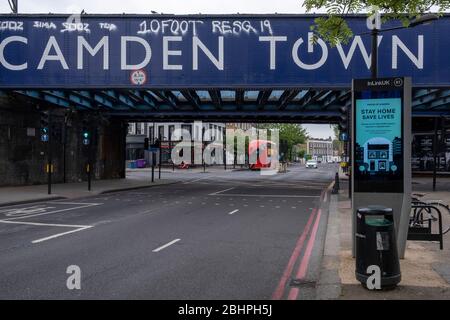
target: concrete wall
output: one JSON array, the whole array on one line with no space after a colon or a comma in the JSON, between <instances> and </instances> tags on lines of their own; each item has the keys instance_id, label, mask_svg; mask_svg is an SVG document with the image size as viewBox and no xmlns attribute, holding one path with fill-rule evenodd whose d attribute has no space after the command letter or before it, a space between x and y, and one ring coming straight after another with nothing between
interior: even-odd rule
<instances>
[{"instance_id":1,"label":"concrete wall","mask_svg":"<svg viewBox=\"0 0 450 320\"><path fill-rule=\"evenodd\" d=\"M45 172L45 167L48 157L48 144L40 141L40 116L39 109L46 109L50 106L39 106L27 99L23 99L8 95L0 97L0 186L5 186L43 184L47 183L47 176ZM52 108L52 121L55 125L52 147L53 162L55 170L53 176L54 183L86 181L87 177L85 168L88 160L88 147L82 145L82 122L83 114L78 112L74 114L71 121L65 122L67 109ZM121 121L95 122L96 133L92 135L92 158L94 162L94 169L95 179L112 179L125 177L125 151L126 125Z\"/></svg>"}]
</instances>

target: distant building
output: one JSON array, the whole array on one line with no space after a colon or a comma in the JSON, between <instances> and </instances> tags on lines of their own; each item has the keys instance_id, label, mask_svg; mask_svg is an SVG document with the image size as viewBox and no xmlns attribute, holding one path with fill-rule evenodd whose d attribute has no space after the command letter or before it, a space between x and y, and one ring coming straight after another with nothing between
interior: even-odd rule
<instances>
[{"instance_id":1,"label":"distant building","mask_svg":"<svg viewBox=\"0 0 450 320\"><path fill-rule=\"evenodd\" d=\"M336 161L334 154L333 142L331 138L327 139L316 139L312 138L307 140L307 153L315 160L321 162L331 162Z\"/></svg>"},{"instance_id":2,"label":"distant building","mask_svg":"<svg viewBox=\"0 0 450 320\"><path fill-rule=\"evenodd\" d=\"M144 146L144 142L145 138L149 138L150 144L154 142L160 137L162 141L167 147L162 154L162 163L167 163L170 159L171 150L175 144L182 140L180 133L182 129L189 132L193 142L201 142L222 141L225 133L225 124L221 123L193 122L195 123L151 123L129 123L128 134L126 140L126 161L142 159L149 161L149 155L145 153Z\"/></svg>"},{"instance_id":3,"label":"distant building","mask_svg":"<svg viewBox=\"0 0 450 320\"><path fill-rule=\"evenodd\" d=\"M255 127L255 124L251 123L227 123L226 125L226 129L231 129L235 130L240 129L244 131L246 131L252 128L253 127Z\"/></svg>"}]
</instances>

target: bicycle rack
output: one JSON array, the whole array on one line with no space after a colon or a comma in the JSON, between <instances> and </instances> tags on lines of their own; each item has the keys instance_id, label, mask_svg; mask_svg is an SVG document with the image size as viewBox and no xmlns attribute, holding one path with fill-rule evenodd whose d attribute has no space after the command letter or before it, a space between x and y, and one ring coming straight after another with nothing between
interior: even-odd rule
<instances>
[{"instance_id":1,"label":"bicycle rack","mask_svg":"<svg viewBox=\"0 0 450 320\"><path fill-rule=\"evenodd\" d=\"M412 211L412 215L410 218L410 225L408 235L408 240L423 241L438 241L440 245L440 250L443 250L443 239L442 216L441 211L436 207L430 204L419 202L413 202L411 207ZM432 215L433 212L437 213L438 227L438 233L433 233L432 229L432 225L435 220L434 215Z\"/></svg>"}]
</instances>

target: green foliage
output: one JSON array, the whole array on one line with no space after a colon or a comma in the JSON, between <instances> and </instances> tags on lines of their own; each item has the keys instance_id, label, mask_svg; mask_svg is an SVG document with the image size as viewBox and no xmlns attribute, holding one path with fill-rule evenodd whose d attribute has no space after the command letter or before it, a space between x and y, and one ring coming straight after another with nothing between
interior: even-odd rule
<instances>
[{"instance_id":1,"label":"green foliage","mask_svg":"<svg viewBox=\"0 0 450 320\"><path fill-rule=\"evenodd\" d=\"M305 144L307 137L307 133L305 129L301 125L293 124L266 124L262 125L259 125L259 129L279 129L279 137L280 141L283 140L287 141L288 145L288 153L287 153L289 160L293 161L292 156L292 151L295 145L300 144Z\"/></svg>"},{"instance_id":2,"label":"green foliage","mask_svg":"<svg viewBox=\"0 0 450 320\"><path fill-rule=\"evenodd\" d=\"M298 144L302 144L306 142L307 136L306 130L299 125L295 124L267 124L263 125L259 125L259 129L279 129L279 139L288 141L290 149L294 145Z\"/></svg>"},{"instance_id":3,"label":"green foliage","mask_svg":"<svg viewBox=\"0 0 450 320\"><path fill-rule=\"evenodd\" d=\"M306 150L301 150L298 152L298 156L300 159L304 159L306 155Z\"/></svg>"},{"instance_id":4,"label":"green foliage","mask_svg":"<svg viewBox=\"0 0 450 320\"><path fill-rule=\"evenodd\" d=\"M326 11L327 15L315 19L315 25L311 27L315 34L315 40L319 37L333 46L339 43L347 43L352 38L353 33L346 22L340 15L359 13L365 13L369 16L374 13L374 8L377 7L383 15L382 21L397 19L401 21L406 28L409 25L410 21L432 10L435 12L440 13L450 9L450 0L304 0L303 5L308 13L313 13L317 10Z\"/></svg>"}]
</instances>

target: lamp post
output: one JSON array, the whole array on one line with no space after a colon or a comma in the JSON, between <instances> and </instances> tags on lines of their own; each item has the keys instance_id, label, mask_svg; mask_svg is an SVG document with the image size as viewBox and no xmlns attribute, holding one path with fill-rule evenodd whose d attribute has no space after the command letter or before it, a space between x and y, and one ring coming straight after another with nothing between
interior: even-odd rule
<instances>
[{"instance_id":1,"label":"lamp post","mask_svg":"<svg viewBox=\"0 0 450 320\"><path fill-rule=\"evenodd\" d=\"M438 15L434 14L425 14L415 19L410 22L409 26L405 27L405 26L396 27L385 29L379 29L375 27L372 29L370 33L372 37L371 60L371 75L372 79L376 79L378 76L378 37L379 33L390 31L415 27L419 25L428 24L438 19ZM369 33L364 33L360 35L368 34Z\"/></svg>"}]
</instances>

